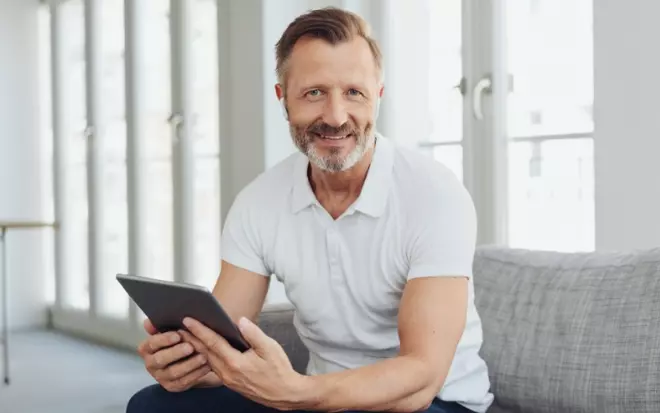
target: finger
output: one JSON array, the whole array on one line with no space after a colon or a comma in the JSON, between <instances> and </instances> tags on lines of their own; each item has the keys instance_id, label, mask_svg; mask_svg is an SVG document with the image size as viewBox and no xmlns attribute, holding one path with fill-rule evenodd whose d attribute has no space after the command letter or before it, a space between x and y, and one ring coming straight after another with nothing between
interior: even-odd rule
<instances>
[{"instance_id":1,"label":"finger","mask_svg":"<svg viewBox=\"0 0 660 413\"><path fill-rule=\"evenodd\" d=\"M205 356L201 354L197 354L197 355L191 358L181 362L175 363L165 369L164 375L167 379L172 381L181 379L202 367L207 364L207 360Z\"/></svg>"},{"instance_id":2,"label":"finger","mask_svg":"<svg viewBox=\"0 0 660 413\"><path fill-rule=\"evenodd\" d=\"M138 347L138 353L143 356L149 355L155 353L163 348L169 347L179 342L181 338L176 332L170 332L172 333L158 334L149 337L141 343Z\"/></svg>"},{"instance_id":3,"label":"finger","mask_svg":"<svg viewBox=\"0 0 660 413\"><path fill-rule=\"evenodd\" d=\"M208 358L207 362L218 375L221 376L226 367L224 362L220 358L219 356L209 351L207 347L199 340L186 331L180 329L179 333L183 336L184 341L189 342L193 345L198 353L203 354Z\"/></svg>"},{"instance_id":4,"label":"finger","mask_svg":"<svg viewBox=\"0 0 660 413\"><path fill-rule=\"evenodd\" d=\"M181 338L178 333L174 332L167 332L169 333L157 334L148 338L146 342L146 349L145 349L148 354L154 354L162 349L170 347L180 342Z\"/></svg>"},{"instance_id":5,"label":"finger","mask_svg":"<svg viewBox=\"0 0 660 413\"><path fill-rule=\"evenodd\" d=\"M181 336L183 340L184 341L189 343L192 344L196 351L202 353L206 352L207 349L205 345L198 339L190 333L184 330L179 330L178 332Z\"/></svg>"},{"instance_id":6,"label":"finger","mask_svg":"<svg viewBox=\"0 0 660 413\"><path fill-rule=\"evenodd\" d=\"M183 388L188 388L200 380L212 371L209 365L204 365L178 380L178 381Z\"/></svg>"},{"instance_id":7,"label":"finger","mask_svg":"<svg viewBox=\"0 0 660 413\"><path fill-rule=\"evenodd\" d=\"M169 391L176 392L185 391L194 385L200 380L206 376L211 370L209 366L205 365L176 380L169 380L163 379L158 381Z\"/></svg>"},{"instance_id":8,"label":"finger","mask_svg":"<svg viewBox=\"0 0 660 413\"><path fill-rule=\"evenodd\" d=\"M146 357L145 362L148 369L156 370L163 369L171 364L188 356L194 352L194 348L188 343L182 343L173 347L167 348L150 355Z\"/></svg>"},{"instance_id":9,"label":"finger","mask_svg":"<svg viewBox=\"0 0 660 413\"><path fill-rule=\"evenodd\" d=\"M149 319L145 319L143 325L144 323L144 328L146 332L150 335L156 335L158 332L158 330L154 327L152 323Z\"/></svg>"},{"instance_id":10,"label":"finger","mask_svg":"<svg viewBox=\"0 0 660 413\"><path fill-rule=\"evenodd\" d=\"M238 323L239 330L245 339L255 351L258 355L263 355L267 350L272 348L275 341L267 335L255 324L250 320L248 318L242 317Z\"/></svg>"},{"instance_id":11,"label":"finger","mask_svg":"<svg viewBox=\"0 0 660 413\"><path fill-rule=\"evenodd\" d=\"M204 346L224 359L228 357L234 358L241 354L238 350L234 349L225 339L201 323L191 318L187 317L183 322L184 324L194 336L202 342Z\"/></svg>"}]
</instances>

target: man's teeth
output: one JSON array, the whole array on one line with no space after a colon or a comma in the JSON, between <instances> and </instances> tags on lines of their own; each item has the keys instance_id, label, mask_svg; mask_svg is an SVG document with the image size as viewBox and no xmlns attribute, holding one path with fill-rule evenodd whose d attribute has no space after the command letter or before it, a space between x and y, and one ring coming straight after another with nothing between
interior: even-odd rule
<instances>
[{"instance_id":1,"label":"man's teeth","mask_svg":"<svg viewBox=\"0 0 660 413\"><path fill-rule=\"evenodd\" d=\"M344 139L349 135L339 136L328 136L322 135L320 136L324 139L333 140L339 140Z\"/></svg>"}]
</instances>

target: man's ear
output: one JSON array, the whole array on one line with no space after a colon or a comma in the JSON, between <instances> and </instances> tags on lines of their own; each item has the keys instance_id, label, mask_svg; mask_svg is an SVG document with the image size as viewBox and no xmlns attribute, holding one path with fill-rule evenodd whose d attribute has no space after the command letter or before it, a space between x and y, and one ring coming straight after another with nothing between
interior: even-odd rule
<instances>
[{"instance_id":1,"label":"man's ear","mask_svg":"<svg viewBox=\"0 0 660 413\"><path fill-rule=\"evenodd\" d=\"M279 83L275 85L275 89L276 95L278 100L281 100L284 96L284 94L282 86Z\"/></svg>"},{"instance_id":2,"label":"man's ear","mask_svg":"<svg viewBox=\"0 0 660 413\"><path fill-rule=\"evenodd\" d=\"M384 87L385 89L384 85L381 85L379 92L379 98L382 98L384 93Z\"/></svg>"}]
</instances>

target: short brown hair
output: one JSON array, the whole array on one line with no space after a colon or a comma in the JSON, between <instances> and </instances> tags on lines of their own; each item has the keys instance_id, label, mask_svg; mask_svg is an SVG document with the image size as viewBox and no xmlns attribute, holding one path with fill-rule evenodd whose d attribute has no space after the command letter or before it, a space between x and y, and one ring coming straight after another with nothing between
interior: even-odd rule
<instances>
[{"instance_id":1,"label":"short brown hair","mask_svg":"<svg viewBox=\"0 0 660 413\"><path fill-rule=\"evenodd\" d=\"M278 80L283 83L286 71L286 63L297 41L304 37L310 37L322 39L333 45L352 40L357 36L361 37L366 40L371 50L378 69L382 71L382 57L380 49L376 41L371 37L370 28L366 21L357 14L335 7L328 7L312 10L296 18L286 29L276 45L276 72Z\"/></svg>"}]
</instances>

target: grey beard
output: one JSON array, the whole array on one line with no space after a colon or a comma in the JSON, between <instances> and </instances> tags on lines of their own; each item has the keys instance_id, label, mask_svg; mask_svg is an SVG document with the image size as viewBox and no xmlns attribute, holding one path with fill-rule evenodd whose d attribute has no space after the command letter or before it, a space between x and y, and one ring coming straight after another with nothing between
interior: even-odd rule
<instances>
[{"instance_id":1,"label":"grey beard","mask_svg":"<svg viewBox=\"0 0 660 413\"><path fill-rule=\"evenodd\" d=\"M352 149L350 153L343 158L336 154L332 154L325 156L320 155L316 150L315 146L311 144L311 141L307 140L307 145L302 145L295 135L292 130L292 135L294 135L294 141L299 150L308 157L309 160L321 170L329 172L341 172L349 169L356 165L373 145L375 141L375 135L372 131L365 139L358 140L356 146Z\"/></svg>"}]
</instances>

